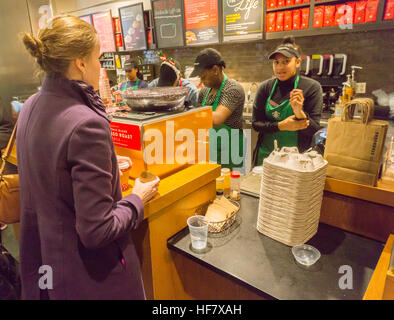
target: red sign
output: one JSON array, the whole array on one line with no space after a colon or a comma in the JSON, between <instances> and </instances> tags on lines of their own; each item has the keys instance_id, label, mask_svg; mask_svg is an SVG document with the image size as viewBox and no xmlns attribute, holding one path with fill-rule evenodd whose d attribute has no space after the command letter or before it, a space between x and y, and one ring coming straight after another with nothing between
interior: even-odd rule
<instances>
[{"instance_id":1,"label":"red sign","mask_svg":"<svg viewBox=\"0 0 394 320\"><path fill-rule=\"evenodd\" d=\"M98 34L100 40L101 48L101 52L115 52L116 50L114 34L113 22L110 10L105 12L97 13L92 15L93 21L94 26Z\"/></svg>"},{"instance_id":2,"label":"red sign","mask_svg":"<svg viewBox=\"0 0 394 320\"><path fill-rule=\"evenodd\" d=\"M120 147L128 148L129 149L141 151L141 138L140 127L137 125L128 124L113 122L111 122L111 131L114 145Z\"/></svg>"}]
</instances>

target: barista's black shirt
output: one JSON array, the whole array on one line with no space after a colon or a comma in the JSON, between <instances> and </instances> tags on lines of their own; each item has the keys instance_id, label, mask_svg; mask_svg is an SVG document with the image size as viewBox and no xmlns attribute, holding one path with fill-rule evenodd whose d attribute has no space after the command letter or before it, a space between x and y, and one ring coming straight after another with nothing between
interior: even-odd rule
<instances>
[{"instance_id":1,"label":"barista's black shirt","mask_svg":"<svg viewBox=\"0 0 394 320\"><path fill-rule=\"evenodd\" d=\"M323 101L321 84L313 79L302 76L301 75L299 81L297 88L303 90L304 101L303 110L310 122L309 127L303 130L298 131L299 150L302 152L309 148L314 133L320 129L320 120ZM262 137L264 133L274 132L279 131L278 126L278 122L269 120L266 116L265 110L266 104L276 79L276 77L263 82L260 86L256 94L253 108L252 123L253 129L259 133L259 141L262 142ZM279 105L282 102L290 98L290 93L294 88L294 84L296 76L284 81L279 80L274 93L271 99Z\"/></svg>"}]
</instances>

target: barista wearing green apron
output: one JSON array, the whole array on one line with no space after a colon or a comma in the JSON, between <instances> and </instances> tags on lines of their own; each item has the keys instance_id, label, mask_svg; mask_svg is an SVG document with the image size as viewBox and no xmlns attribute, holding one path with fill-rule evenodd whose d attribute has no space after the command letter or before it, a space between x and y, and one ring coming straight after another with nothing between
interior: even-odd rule
<instances>
[{"instance_id":1,"label":"barista wearing green apron","mask_svg":"<svg viewBox=\"0 0 394 320\"><path fill-rule=\"evenodd\" d=\"M128 80L129 81L122 82L119 87L119 90L122 92L144 88L148 88L148 83L138 78L138 67L135 61L133 60L127 60L124 64L124 69L126 73Z\"/></svg>"},{"instance_id":2,"label":"barista wearing green apron","mask_svg":"<svg viewBox=\"0 0 394 320\"><path fill-rule=\"evenodd\" d=\"M236 81L227 77L224 73L225 63L217 50L209 48L201 51L197 57L194 64L194 69L190 77L199 76L204 87L200 90L198 102L203 106L212 106L213 123L213 127L209 134L210 152L210 160L214 160L224 168L229 168L232 170L236 168L242 170L244 163L244 137L242 129L242 118L245 95L243 87Z\"/></svg>"},{"instance_id":3,"label":"barista wearing green apron","mask_svg":"<svg viewBox=\"0 0 394 320\"><path fill-rule=\"evenodd\" d=\"M294 38L290 37L286 37L281 45L278 46L274 52L270 54L269 59L273 59L273 70L275 78L264 81L258 89L254 103L252 119L252 126L259 134L257 144L253 154L253 165L261 165L263 161L274 149L274 141L276 140L280 149L285 146L292 147L297 146L300 152L304 152L310 147L314 133L320 129L320 119L323 101L322 94L322 89L319 83L313 79L302 76L297 72L301 64L300 48L295 43Z\"/></svg>"}]
</instances>

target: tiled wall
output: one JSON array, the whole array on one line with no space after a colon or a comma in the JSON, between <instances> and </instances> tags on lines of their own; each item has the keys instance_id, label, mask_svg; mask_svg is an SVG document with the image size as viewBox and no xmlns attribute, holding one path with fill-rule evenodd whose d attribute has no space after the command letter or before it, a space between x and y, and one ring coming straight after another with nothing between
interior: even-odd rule
<instances>
[{"instance_id":1,"label":"tiled wall","mask_svg":"<svg viewBox=\"0 0 394 320\"><path fill-rule=\"evenodd\" d=\"M351 72L350 65L356 65L364 68L356 71L356 81L361 82L367 82L367 93L371 93L374 90L381 88L387 92L394 92L394 30L384 30L382 31L376 31L330 35L315 36L296 38L296 42L302 49L304 54L311 54L344 53L348 55L348 64L347 73ZM251 43L234 43L211 46L221 52L227 65L226 72L228 76L246 84L253 82L260 82L272 76L272 66L267 56L282 40L268 40ZM205 47L185 47L187 48L165 49L162 50L165 54L179 60L183 66L192 66L196 55Z\"/></svg>"}]
</instances>

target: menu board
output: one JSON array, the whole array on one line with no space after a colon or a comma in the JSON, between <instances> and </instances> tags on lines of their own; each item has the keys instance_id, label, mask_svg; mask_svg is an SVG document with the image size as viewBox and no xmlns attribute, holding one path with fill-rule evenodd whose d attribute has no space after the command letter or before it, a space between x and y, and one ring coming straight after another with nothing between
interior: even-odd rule
<instances>
[{"instance_id":1,"label":"menu board","mask_svg":"<svg viewBox=\"0 0 394 320\"><path fill-rule=\"evenodd\" d=\"M122 27L122 31L124 42L124 46L126 51L140 50L146 50L147 48L145 29L144 21L143 6L140 2L139 4L123 7L119 9L119 15Z\"/></svg>"},{"instance_id":2,"label":"menu board","mask_svg":"<svg viewBox=\"0 0 394 320\"><path fill-rule=\"evenodd\" d=\"M159 48L178 47L184 45L183 18L183 0L153 0L152 3L154 21L155 25L157 45Z\"/></svg>"},{"instance_id":3,"label":"menu board","mask_svg":"<svg viewBox=\"0 0 394 320\"><path fill-rule=\"evenodd\" d=\"M185 30L186 45L210 44L219 42L218 11L218 0L184 0Z\"/></svg>"},{"instance_id":4,"label":"menu board","mask_svg":"<svg viewBox=\"0 0 394 320\"><path fill-rule=\"evenodd\" d=\"M92 15L93 24L98 34L101 46L101 52L115 52L116 50L112 18L110 9L109 11L98 13Z\"/></svg>"},{"instance_id":5,"label":"menu board","mask_svg":"<svg viewBox=\"0 0 394 320\"><path fill-rule=\"evenodd\" d=\"M253 40L262 39L263 25L263 11L262 0L223 0L223 42L242 40Z\"/></svg>"},{"instance_id":6,"label":"menu board","mask_svg":"<svg viewBox=\"0 0 394 320\"><path fill-rule=\"evenodd\" d=\"M82 20L83 20L92 25L93 24L92 21L92 16L90 15L84 15L86 16L82 16L78 17Z\"/></svg>"}]
</instances>

